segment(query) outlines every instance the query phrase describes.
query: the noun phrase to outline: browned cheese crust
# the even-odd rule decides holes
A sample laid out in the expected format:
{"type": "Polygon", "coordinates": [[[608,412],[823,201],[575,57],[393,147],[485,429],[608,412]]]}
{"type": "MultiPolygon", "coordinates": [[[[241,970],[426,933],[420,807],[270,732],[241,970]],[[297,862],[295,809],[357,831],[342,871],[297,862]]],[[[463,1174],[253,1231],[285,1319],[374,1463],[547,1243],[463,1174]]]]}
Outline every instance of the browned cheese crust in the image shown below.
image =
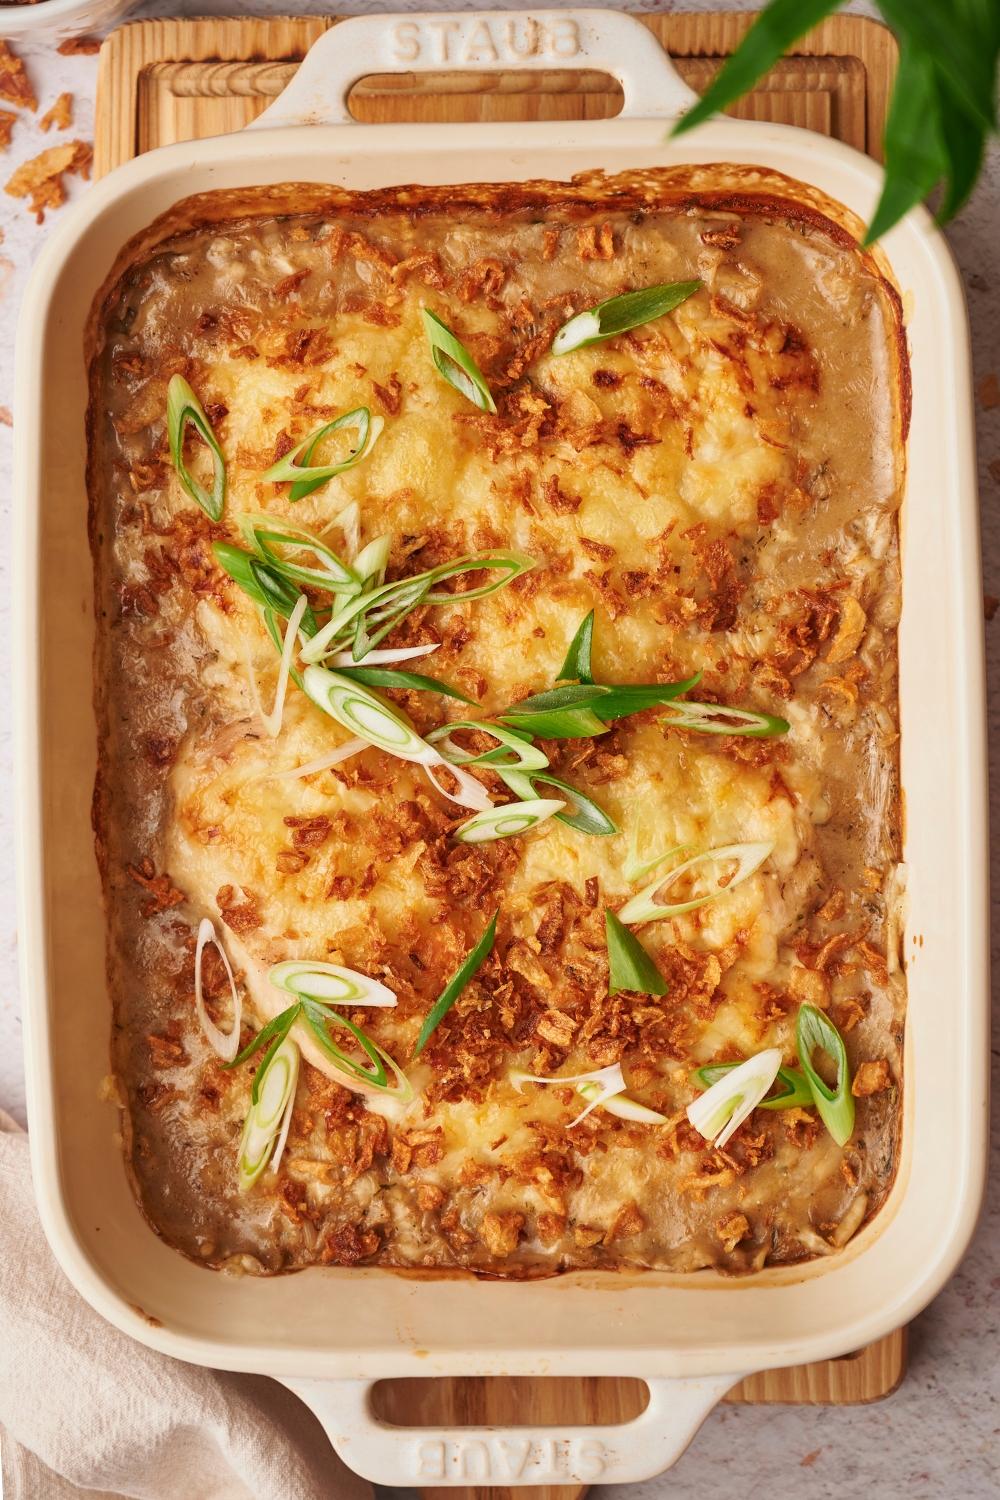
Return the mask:
{"type": "MultiPolygon", "coordinates": [[[[749,169],[705,168],[549,183],[356,193],[301,185],[188,199],[123,251],[92,318],[89,480],[99,620],[95,679],[101,742],[94,822],[106,896],[113,1069],[123,1107],[126,1163],[139,1205],[158,1235],[205,1266],[265,1274],[321,1263],[450,1268],[524,1278],[579,1267],[749,1271],[835,1253],[887,1198],[897,1164],[905,987],[898,956],[900,820],[896,636],[901,597],[897,520],[910,392],[898,296],[844,214],[802,185],[749,169]],[[487,718],[554,683],[576,626],[595,609],[594,676],[603,683],[673,682],[703,670],[695,698],[786,717],[789,734],[756,740],[669,728],[656,708],[621,720],[600,737],[544,742],[554,772],[596,800],[624,832],[590,839],[550,819],[532,834],[469,847],[453,838],[466,813],[411,766],[373,749],[304,779],[273,779],[349,737],[293,687],[279,738],[266,737],[250,696],[246,650],[268,707],[278,663],[249,601],[215,564],[212,540],[239,541],[238,513],[261,510],[319,531],[344,552],[343,516],[357,503],[361,544],[391,533],[390,580],[489,546],[533,557],[535,570],[487,599],[420,607],[386,645],[437,644],[416,667],[458,685],[476,709],[427,692],[390,692],[424,735],[449,718],[487,718]],[[305,1057],[282,1167],[240,1195],[235,1165],[254,1064],[224,1072],[195,1020],[194,934],[203,916],[213,919],[243,983],[285,958],[322,959],[364,971],[396,991],[397,1008],[350,1013],[406,1070],[429,1007],[498,908],[497,945],[410,1073],[418,1096],[408,1110],[349,1090],[305,1057]],[[840,1149],[811,1109],[755,1112],[720,1151],[687,1123],[694,1068],[779,1046],[794,1066],[796,1009],[804,1000],[825,1010],[844,1036],[858,1095],[856,1132],[840,1149]],[[621,873],[637,808],[640,854],[768,839],[775,850],[756,875],[709,905],[640,930],[669,993],[609,995],[603,915],[636,893],[621,873]],[[165,414],[167,381],[178,372],[194,386],[227,456],[228,507],[216,526],[185,495],[169,462],[165,414]],[[324,421],[362,404],[386,421],[370,457],[298,504],[259,475],[324,421]],[[629,289],[694,278],[704,286],[666,318],[558,359],[551,338],[568,317],[629,289]],[[630,1123],[598,1109],[574,1129],[583,1102],[569,1086],[511,1087],[509,1069],[569,1074],[621,1062],[631,1096],[667,1116],[668,1125],[630,1123]],[[435,372],[422,327],[427,306],[456,332],[486,375],[499,415],[480,412],[435,372]]],[[[222,965],[209,949],[204,970],[210,1013],[227,1028],[232,1009],[222,965]]],[[[247,989],[243,1040],[265,1020],[247,989]]],[[[496,801],[511,795],[486,769],[478,776],[496,801]]]]}

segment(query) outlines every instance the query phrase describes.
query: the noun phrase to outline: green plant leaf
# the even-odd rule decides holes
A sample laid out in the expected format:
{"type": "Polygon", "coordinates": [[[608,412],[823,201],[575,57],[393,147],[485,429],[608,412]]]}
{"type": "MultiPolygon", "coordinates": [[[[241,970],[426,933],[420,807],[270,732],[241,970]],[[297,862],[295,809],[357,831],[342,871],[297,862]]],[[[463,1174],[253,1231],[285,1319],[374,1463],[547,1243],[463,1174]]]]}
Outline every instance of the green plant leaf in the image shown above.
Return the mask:
{"type": "Polygon", "coordinates": [[[417,1058],[431,1036],[470,980],[492,950],[495,941],[498,910],[494,915],[482,937],[465,959],[441,993],[421,1027],[413,1057],[417,1058]]]}
{"type": "Polygon", "coordinates": [[[882,194],[864,241],[866,245],[872,244],[927,195],[948,171],[948,159],[943,138],[934,60],[904,40],[901,47],[900,60],[885,130],[886,177],[882,194]]]}
{"type": "Polygon", "coordinates": [[[574,636],[561,669],[557,677],[557,681],[575,681],[584,685],[593,684],[591,657],[595,614],[592,609],[581,624],[574,636]]]}
{"type": "MultiPolygon", "coordinates": [[[[995,74],[1000,35],[996,0],[878,0],[879,7],[904,49],[921,52],[928,65],[936,65],[947,78],[968,112],[984,131],[996,128],[995,74]]],[[[893,99],[900,88],[898,73],[893,99]]]]}
{"type": "Polygon", "coordinates": [[[727,61],[699,103],[681,117],[674,126],[671,134],[678,137],[750,91],[756,83],[802,35],[839,8],[844,0],[773,0],[762,12],[737,49],[727,61]]]}
{"type": "Polygon", "coordinates": [[[948,78],[938,69],[941,135],[948,164],[948,187],[937,213],[938,223],[944,225],[959,212],[971,193],[981,169],[985,146],[985,134],[978,122],[964,109],[948,78]]]}
{"type": "Polygon", "coordinates": [[[657,967],[636,936],[624,926],[610,909],[606,909],[606,935],[609,964],[609,994],[613,995],[623,990],[661,996],[668,992],[667,984],[657,967]]]}

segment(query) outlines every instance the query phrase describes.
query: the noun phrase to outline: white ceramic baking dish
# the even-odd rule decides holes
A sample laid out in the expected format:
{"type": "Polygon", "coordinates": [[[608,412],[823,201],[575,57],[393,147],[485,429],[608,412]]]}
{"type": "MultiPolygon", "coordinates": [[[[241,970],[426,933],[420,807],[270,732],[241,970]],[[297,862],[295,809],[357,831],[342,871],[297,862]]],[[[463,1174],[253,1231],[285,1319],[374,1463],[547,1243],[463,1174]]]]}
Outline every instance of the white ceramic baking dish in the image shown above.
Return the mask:
{"type": "Polygon", "coordinates": [[[923,209],[910,214],[883,246],[907,308],[913,372],[913,413],[904,519],[904,604],[900,636],[903,775],[910,902],[903,1159],[889,1203],[839,1256],[748,1277],[580,1274],[529,1284],[405,1276],[381,1270],[319,1269],[269,1280],[208,1274],[161,1243],[137,1213],[113,1136],[117,1120],[98,1096],[108,1062],[103,913],[89,820],[96,734],[91,695],[93,609],[85,479],[87,381],[81,351],[90,304],[124,243],[181,198],[199,191],[297,181],[373,186],[568,177],[584,169],[723,162],[765,165],[811,184],[867,220],[879,194],[881,170],[842,144],[791,128],[718,119],[677,143],[665,141],[665,121],[692,100],[648,29],[613,11],[354,18],[318,40],[292,85],[249,132],[165,148],[133,161],[92,188],[49,237],[24,300],[17,361],[15,635],[20,927],[31,1138],[39,1207],[53,1250],[77,1289],[108,1319],[143,1342],[187,1361],[278,1376],[312,1404],[348,1465],[384,1484],[617,1482],[646,1478],[674,1462],[713,1403],[744,1373],[836,1356],[879,1338],[919,1313],[955,1269],[975,1226],[984,1179],[988,1049],[986,803],[980,577],[967,324],[960,284],[945,242],[923,209]],[[344,103],[355,78],[398,68],[553,66],[555,60],[608,70],[624,85],[624,115],[603,122],[380,127],[354,124],[344,103]],[[652,1398],[645,1416],[624,1427],[570,1431],[412,1431],[380,1425],[370,1412],[369,1387],[377,1377],[458,1374],[617,1374],[647,1378],[652,1398]]]}

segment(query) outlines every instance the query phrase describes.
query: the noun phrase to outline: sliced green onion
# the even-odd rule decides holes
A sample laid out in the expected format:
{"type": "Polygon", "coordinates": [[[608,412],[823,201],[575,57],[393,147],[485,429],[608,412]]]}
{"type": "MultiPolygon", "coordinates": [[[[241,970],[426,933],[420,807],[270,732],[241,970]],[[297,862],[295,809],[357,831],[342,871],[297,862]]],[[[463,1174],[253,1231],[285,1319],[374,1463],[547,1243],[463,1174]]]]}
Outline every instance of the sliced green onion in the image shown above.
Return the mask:
{"type": "Polygon", "coordinates": [[[369,1088],[404,1106],[413,1100],[414,1092],[409,1080],[391,1056],[347,1017],[313,999],[303,999],[300,1004],[304,1021],[313,1039],[353,1088],[369,1088]],[[332,1039],[329,1029],[332,1025],[344,1028],[353,1035],[372,1064],[370,1069],[350,1058],[332,1039]],[[395,1085],[389,1085],[385,1063],[395,1076],[395,1085]]]}
{"type": "Polygon", "coordinates": [[[702,675],[700,671],[692,677],[678,683],[606,685],[583,682],[576,686],[560,687],[522,700],[503,715],[503,721],[547,738],[569,738],[604,734],[610,722],[654,706],[671,703],[674,698],[696,685],[702,675]]]}
{"type": "Polygon", "coordinates": [[[226,468],[224,455],[203,409],[189,383],[176,373],[169,381],[167,400],[167,422],[171,460],[182,486],[214,522],[220,521],[224,509],[226,493],[226,468]],[[213,456],[213,480],[211,492],[207,491],[190,473],[184,463],[183,452],[186,427],[190,422],[209,447],[213,456]]]}
{"type": "Polygon", "coordinates": [[[302,679],[302,688],[314,703],[349,730],[373,745],[401,759],[421,764],[440,792],[454,801],[478,811],[488,811],[492,806],[483,786],[460,768],[448,765],[433,746],[424,741],[397,712],[374,692],[350,678],[315,665],[308,665],[302,679]],[[434,768],[445,765],[458,784],[458,791],[454,793],[448,791],[436,781],[434,768]]]}
{"type": "Polygon", "coordinates": [[[590,706],[611,693],[612,688],[597,684],[581,684],[564,686],[533,695],[518,702],[509,712],[520,715],[531,715],[578,708],[582,705],[590,706]]]}
{"type": "Polygon", "coordinates": [[[238,517],[237,523],[241,532],[259,560],[291,582],[310,584],[322,589],[335,590],[352,595],[361,592],[363,578],[307,529],[284,522],[279,522],[263,513],[247,513],[238,517]],[[323,565],[319,568],[306,567],[282,556],[270,544],[276,544],[296,550],[313,552],[323,565]]]}
{"type": "Polygon", "coordinates": [[[228,957],[218,938],[215,927],[210,919],[203,918],[198,927],[195,958],[195,997],[196,1015],[207,1039],[217,1054],[226,1061],[232,1061],[238,1052],[242,1016],[242,999],[236,984],[228,957]],[[220,1031],[208,1016],[203,997],[202,966],[203,950],[207,943],[213,944],[221,956],[229,981],[233,1001],[234,1013],[231,1031],[227,1034],[220,1031]]]}
{"type": "Polygon", "coordinates": [[[227,1070],[242,1063],[263,1047],[267,1049],[254,1080],[250,1103],[256,1105],[271,1060],[297,1022],[304,1021],[310,1032],[336,1067],[355,1088],[359,1084],[385,1094],[402,1103],[409,1103],[414,1096],[411,1084],[391,1057],[347,1018],[327,1008],[332,1002],[324,1002],[302,995],[295,1003],[275,1017],[253,1037],[247,1047],[230,1063],[221,1065],[227,1070]],[[333,1042],[328,1029],[331,1024],[341,1026],[353,1034],[374,1066],[370,1071],[350,1058],[333,1042]],[[387,1062],[396,1076],[397,1087],[389,1087],[383,1062],[387,1062]]]}
{"type": "Polygon", "coordinates": [[[564,794],[570,804],[569,808],[555,815],[556,819],[577,831],[590,836],[603,837],[617,834],[620,830],[598,804],[577,788],[565,783],[549,773],[520,771],[498,768],[498,773],[510,789],[523,800],[541,796],[536,789],[537,784],[555,787],[564,794]]]}
{"type": "Polygon", "coordinates": [[[418,674],[386,668],[345,666],[338,668],[338,674],[369,686],[385,688],[397,688],[436,692],[467,704],[474,704],[474,701],[446,682],[418,674]]]}
{"type": "MultiPolygon", "coordinates": [[[[767,1109],[787,1109],[795,1107],[813,1107],[814,1099],[806,1076],[797,1069],[781,1066],[775,1080],[782,1091],[761,1100],[757,1107],[767,1109]]],[[[739,1065],[735,1063],[708,1065],[697,1070],[694,1075],[707,1090],[739,1065]]]]}
{"type": "MultiPolygon", "coordinates": [[[[227,542],[214,542],[213,552],[219,564],[232,580],[261,608],[272,611],[287,620],[300,597],[300,590],[292,586],[268,565],[260,562],[254,555],[227,542]]],[[[318,628],[311,608],[307,607],[302,617],[300,628],[304,635],[313,636],[318,628]]]]}
{"type": "MultiPolygon", "coordinates": [[[[489,596],[537,566],[536,560],[506,549],[496,549],[482,554],[465,556],[430,570],[426,575],[430,583],[442,582],[467,572],[498,569],[506,570],[507,576],[483,585],[476,589],[468,589],[459,594],[446,591],[432,592],[427,595],[427,603],[462,603],[489,596]]],[[[416,581],[411,578],[393,586],[401,587],[407,582],[416,581]]]]}
{"type": "Polygon", "coordinates": [[[628,854],[622,866],[622,874],[625,880],[633,884],[671,857],[688,849],[696,849],[696,845],[686,844],[676,846],[646,861],[640,861],[638,854],[638,846],[640,815],[638,802],[635,807],[628,854]]]}
{"type": "Polygon", "coordinates": [[[291,994],[297,999],[311,999],[325,1005],[365,1005],[381,1007],[393,1007],[397,1005],[397,997],[388,987],[369,977],[351,969],[320,961],[289,960],[278,964],[270,969],[268,977],[271,984],[291,994]]]}
{"type": "Polygon", "coordinates": [[[301,1013],[301,1003],[296,1003],[286,1009],[273,1018],[251,1038],[248,1044],[233,1060],[222,1065],[222,1070],[227,1071],[241,1065],[252,1057],[258,1050],[265,1049],[264,1056],[255,1077],[251,1094],[251,1102],[256,1104],[264,1068],[269,1058],[289,1032],[301,1013]]]}
{"type": "Polygon", "coordinates": [[[507,804],[478,813],[455,831],[454,838],[465,843],[478,843],[521,834],[530,830],[557,813],[566,805],[563,800],[534,799],[530,801],[507,804]]]}
{"type": "Polygon", "coordinates": [[[648,708],[671,703],[679,694],[689,690],[698,683],[702,675],[700,671],[690,678],[682,682],[658,684],[633,684],[611,685],[608,696],[595,705],[595,709],[601,718],[609,722],[641,711],[648,708]]]}
{"type": "Polygon", "coordinates": [[[668,986],[656,965],[637,938],[623,924],[610,909],[606,909],[606,936],[609,965],[609,992],[612,996],[621,991],[631,991],[658,996],[668,993],[668,986]]]}
{"type": "Polygon", "coordinates": [[[773,840],[730,845],[698,853],[669,873],[664,881],[651,885],[631,899],[619,913],[620,921],[633,925],[679,915],[700,907],[722,896],[750,877],[771,854],[775,846],[773,840]],[[669,905],[663,899],[665,892],[682,875],[704,861],[714,866],[736,862],[736,869],[725,885],[720,884],[716,875],[716,888],[703,895],[688,901],[669,905]]]}
{"type": "Polygon", "coordinates": [[[388,704],[361,684],[317,665],[308,665],[303,675],[304,690],[316,706],[333,717],[353,734],[402,759],[419,762],[425,759],[430,748],[388,704]]]}
{"type": "Polygon", "coordinates": [[[851,1076],[844,1043],[834,1024],[817,1008],[804,1004],[799,1009],[797,1025],[797,1043],[800,1062],[809,1084],[815,1105],[824,1124],[839,1147],[845,1145],[854,1130],[855,1108],[851,1088],[851,1076]],[[817,1047],[826,1052],[837,1067],[837,1084],[835,1089],[830,1089],[813,1067],[813,1054],[817,1047]]]}
{"type": "Polygon", "coordinates": [[[609,721],[644,708],[670,702],[678,695],[688,690],[700,680],[702,673],[698,672],[692,677],[682,682],[662,684],[633,684],[611,685],[588,683],[561,687],[532,696],[514,705],[510,712],[521,715],[543,713],[566,709],[591,708],[602,718],[609,721]]]}
{"type": "Polygon", "coordinates": [[[552,354],[563,355],[576,349],[588,346],[655,320],[671,311],[698,290],[703,283],[697,280],[653,286],[614,297],[571,319],[560,328],[552,343],[552,354]]]}
{"type": "Polygon", "coordinates": [[[308,604],[306,596],[301,594],[289,618],[282,646],[278,680],[271,714],[265,714],[259,696],[249,643],[244,636],[244,646],[251,696],[256,712],[260,718],[267,733],[272,738],[277,738],[281,730],[287,687],[300,624],[308,604]]]}
{"type": "Polygon", "coordinates": [[[431,1036],[457,999],[466,985],[471,980],[494,947],[499,909],[493,916],[484,934],[449,981],[424,1021],[419,1034],[413,1057],[415,1061],[431,1036]]]}
{"type": "MultiPolygon", "coordinates": [[[[429,743],[438,747],[444,761],[462,786],[470,793],[478,786],[482,792],[482,800],[477,810],[488,815],[492,809],[492,803],[485,791],[462,767],[473,764],[490,765],[502,775],[504,766],[529,765],[534,768],[548,766],[547,757],[514,731],[493,724],[483,725],[476,721],[456,721],[442,726],[428,736],[429,743]],[[451,740],[450,732],[458,728],[483,729],[499,742],[494,748],[477,756],[469,755],[451,740]],[[510,763],[511,750],[518,759],[510,763]]],[[[426,768],[431,778],[445,795],[450,795],[435,778],[430,768],[426,768]]],[[[461,799],[466,806],[476,806],[469,796],[461,799]]],[[[529,801],[536,796],[529,785],[526,796],[529,801]]],[[[523,791],[511,786],[518,796],[524,795],[523,791]]]]}
{"type": "Polygon", "coordinates": [[[267,773],[259,779],[276,780],[295,779],[318,773],[354,756],[364,750],[372,748],[369,741],[356,737],[345,742],[332,751],[311,761],[282,772],[267,773]]]}
{"type": "Polygon", "coordinates": [[[366,585],[371,582],[374,586],[381,586],[384,582],[386,570],[391,552],[392,537],[388,533],[372,540],[358,554],[354,560],[353,569],[366,585]]]}
{"type": "MultiPolygon", "coordinates": [[[[301,596],[299,590],[288,583],[268,567],[251,558],[248,565],[250,573],[266,601],[266,609],[288,619],[301,596]]],[[[304,635],[311,636],[317,628],[312,609],[308,606],[303,615],[300,627],[304,635]]]]}
{"type": "MultiPolygon", "coordinates": [[[[669,1123],[666,1117],[640,1102],[631,1099],[625,1094],[617,1094],[602,1099],[600,1103],[606,1112],[627,1120],[641,1123],[662,1124],[669,1123]]],[[[578,1085],[577,1090],[584,1099],[590,1099],[600,1092],[599,1085],[592,1082],[578,1085]]]]}
{"type": "Polygon", "coordinates": [[[421,763],[426,774],[441,795],[478,813],[489,813],[493,809],[493,804],[486,790],[476,778],[461,768],[438,758],[434,761],[426,760],[421,763]],[[450,775],[458,783],[458,791],[453,791],[448,789],[439,778],[441,767],[446,767],[450,775]]]}
{"type": "Polygon", "coordinates": [[[556,681],[576,681],[582,684],[593,684],[591,657],[595,612],[591,610],[579,627],[570,644],[566,657],[556,681]]]}
{"type": "Polygon", "coordinates": [[[616,1063],[594,1071],[576,1075],[549,1075],[541,1077],[517,1068],[510,1068],[508,1076],[515,1089],[521,1093],[526,1082],[567,1086],[572,1086],[582,1094],[582,1086],[593,1085],[596,1091],[585,1110],[574,1119],[568,1128],[572,1128],[581,1123],[592,1111],[607,1100],[623,1093],[626,1087],[620,1064],[616,1063]]]}
{"type": "Polygon", "coordinates": [[[481,410],[496,415],[497,408],[481,371],[460,341],[434,313],[424,307],[423,312],[426,332],[435,366],[443,378],[481,410]]]}
{"type": "Polygon", "coordinates": [[[427,742],[437,745],[444,758],[450,763],[465,765],[475,764],[488,765],[497,770],[509,768],[516,771],[539,770],[546,769],[549,764],[547,756],[519,734],[502,726],[476,721],[453,721],[429,733],[427,742]],[[452,733],[460,729],[484,731],[499,742],[494,748],[477,755],[470,755],[451,740],[452,733]],[[516,759],[511,760],[512,752],[516,759]]]}
{"type": "Polygon", "coordinates": [[[738,1128],[770,1090],[781,1066],[783,1054],[779,1048],[765,1050],[735,1067],[688,1106],[686,1113],[690,1122],[698,1132],[718,1148],[723,1147],[738,1128]]]}
{"type": "Polygon", "coordinates": [[[360,507],[356,501],[352,501],[319,531],[319,535],[324,536],[335,527],[339,527],[343,536],[348,559],[352,561],[358,556],[360,549],[360,507]]]}
{"type": "Polygon", "coordinates": [[[337,475],[355,466],[367,457],[384,427],[384,419],[379,416],[372,418],[368,407],[359,407],[322,426],[260,476],[260,481],[274,483],[293,481],[288,500],[295,502],[307,496],[337,475]],[[357,445],[347,459],[335,464],[310,467],[315,449],[332,433],[345,427],[356,429],[358,434],[357,445]],[[296,462],[299,454],[303,454],[302,464],[296,462]]]}
{"type": "Polygon", "coordinates": [[[245,1121],[239,1149],[238,1184],[240,1193],[248,1192],[267,1167],[272,1142],[279,1137],[272,1161],[273,1169],[277,1168],[287,1137],[299,1071],[299,1048],[286,1034],[270,1052],[256,1074],[251,1105],[245,1121]]]}
{"type": "Polygon", "coordinates": [[[400,584],[388,584],[372,591],[348,599],[332,616],[308,647],[305,661],[317,661],[339,649],[348,638],[355,637],[352,658],[357,663],[426,598],[430,586],[425,574],[400,584]],[[379,627],[373,637],[368,636],[368,628],[374,622],[379,627]]]}
{"type": "Polygon", "coordinates": [[[345,639],[354,636],[353,658],[357,663],[420,604],[468,602],[492,594],[535,566],[534,560],[505,550],[495,550],[481,554],[464,557],[416,576],[381,585],[370,592],[351,599],[337,611],[310,644],[305,660],[316,661],[336,650],[345,639]],[[463,573],[483,570],[500,571],[501,577],[476,589],[467,590],[460,594],[431,591],[433,584],[463,573]]]}
{"type": "Polygon", "coordinates": [[[664,725],[710,734],[741,735],[748,737],[768,737],[789,732],[790,726],[788,721],[776,716],[720,705],[686,701],[669,705],[679,716],[660,720],[664,725]],[[721,716],[737,722],[733,723],[720,722],[721,716]]]}
{"type": "MultiPolygon", "coordinates": [[[[440,649],[439,643],[412,647],[390,648],[382,650],[374,650],[367,653],[365,659],[369,666],[384,665],[410,660],[430,654],[440,649]]],[[[327,658],[327,666],[336,669],[355,666],[352,652],[343,651],[327,658]]]]}
{"type": "Polygon", "coordinates": [[[602,735],[607,732],[607,725],[596,717],[589,705],[578,708],[570,708],[548,712],[521,712],[519,704],[516,709],[502,715],[502,722],[515,728],[522,728],[539,737],[557,739],[584,738],[602,735]]]}

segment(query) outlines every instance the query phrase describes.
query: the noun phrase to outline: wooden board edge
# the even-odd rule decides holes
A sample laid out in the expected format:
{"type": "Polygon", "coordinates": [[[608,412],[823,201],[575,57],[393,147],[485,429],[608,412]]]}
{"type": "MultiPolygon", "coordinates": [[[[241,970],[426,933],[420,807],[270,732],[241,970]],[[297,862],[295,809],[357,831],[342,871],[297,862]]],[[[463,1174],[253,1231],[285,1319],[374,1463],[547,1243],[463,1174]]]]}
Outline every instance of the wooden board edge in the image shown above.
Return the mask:
{"type": "Polygon", "coordinates": [[[812,1406],[857,1406],[874,1404],[887,1399],[899,1389],[906,1377],[908,1366],[908,1327],[904,1326],[852,1355],[810,1365],[767,1371],[748,1377],[723,1398],[723,1404],[765,1406],[807,1405],[812,1406]]]}
{"type": "Polygon", "coordinates": [[[319,16],[221,17],[158,18],[127,22],[110,33],[102,45],[99,60],[95,111],[94,180],[99,179],[137,154],[137,109],[139,76],[143,68],[157,61],[181,61],[275,59],[301,60],[314,41],[343,17],[319,16]]]}
{"type": "MultiPolygon", "coordinates": [[[[344,17],[324,16],[165,18],[128,22],[114,30],[102,45],[98,71],[94,170],[95,181],[137,154],[137,94],[140,69],[155,61],[241,60],[302,56],[315,39],[344,17]]],[[[791,55],[848,55],[860,57],[866,71],[866,151],[881,162],[882,131],[898,55],[896,40],[884,25],[867,17],[833,16],[812,30],[791,49],[791,55]]],[[[756,12],[636,14],[672,56],[719,56],[733,50],[753,22],[756,12]]]]}

